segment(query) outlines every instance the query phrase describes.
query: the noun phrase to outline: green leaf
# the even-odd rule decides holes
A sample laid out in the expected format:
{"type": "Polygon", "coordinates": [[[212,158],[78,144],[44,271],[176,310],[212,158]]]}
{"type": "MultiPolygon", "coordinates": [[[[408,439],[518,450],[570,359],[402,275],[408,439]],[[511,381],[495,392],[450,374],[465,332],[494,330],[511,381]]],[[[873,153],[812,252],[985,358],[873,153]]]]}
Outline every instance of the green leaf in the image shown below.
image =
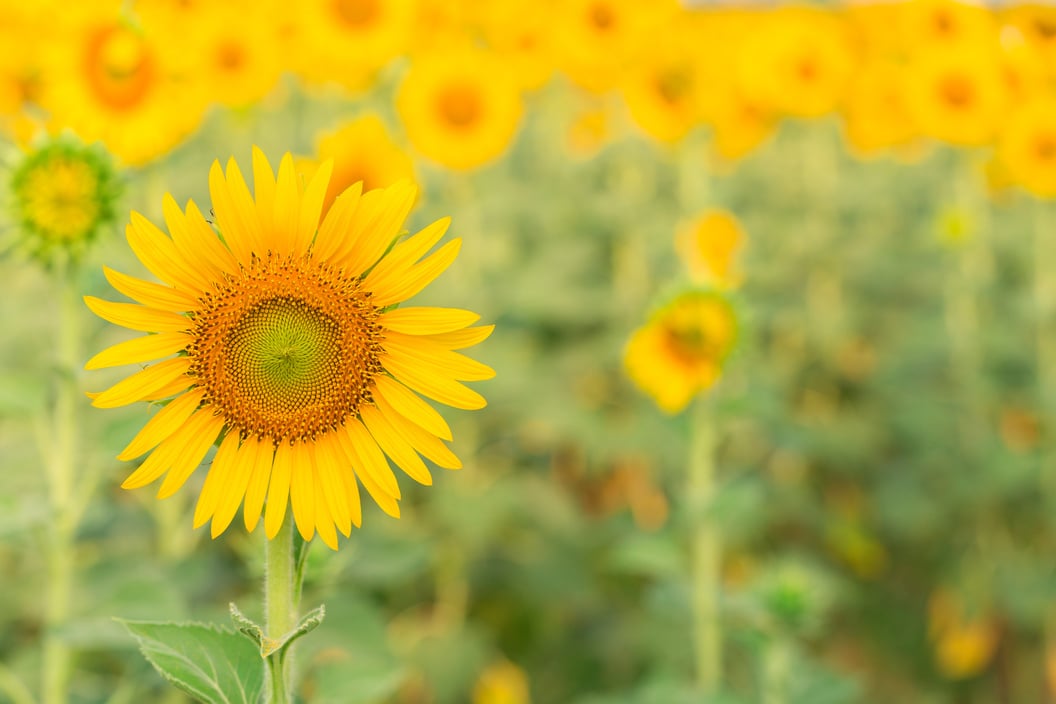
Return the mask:
{"type": "Polygon", "coordinates": [[[259,648],[266,638],[262,628],[243,614],[232,601],[229,605],[229,611],[232,621],[239,632],[245,636],[259,648]]]}
{"type": "Polygon", "coordinates": [[[284,635],[273,646],[269,652],[265,652],[265,645],[262,643],[261,652],[264,657],[277,650],[283,652],[297,639],[313,630],[322,623],[325,617],[325,605],[321,605],[310,612],[303,617],[295,629],[284,635]]]}
{"type": "Polygon", "coordinates": [[[119,620],[136,639],[143,654],[167,681],[202,702],[209,704],[258,704],[265,682],[264,662],[256,648],[240,635],[228,629],[209,624],[152,622],[119,620]]]}
{"type": "Polygon", "coordinates": [[[277,652],[281,655],[292,642],[316,628],[325,619],[325,605],[321,605],[304,616],[295,628],[289,632],[277,638],[271,637],[264,632],[263,628],[244,615],[234,603],[229,603],[229,609],[232,620],[239,632],[245,636],[258,647],[262,658],[266,658],[277,652]]]}

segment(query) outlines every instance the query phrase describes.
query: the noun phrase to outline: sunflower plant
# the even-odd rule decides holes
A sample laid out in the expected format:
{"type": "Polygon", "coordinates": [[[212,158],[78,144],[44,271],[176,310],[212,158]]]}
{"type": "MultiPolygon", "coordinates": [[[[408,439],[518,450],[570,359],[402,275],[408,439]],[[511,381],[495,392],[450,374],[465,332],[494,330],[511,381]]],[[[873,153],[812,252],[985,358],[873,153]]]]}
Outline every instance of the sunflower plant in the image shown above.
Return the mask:
{"type": "Polygon", "coordinates": [[[487,339],[494,326],[474,326],[480,316],[462,309],[400,306],[451,266],[462,243],[454,238],[430,254],[449,228],[445,217],[404,240],[400,234],[417,192],[407,182],[363,193],[361,182],[346,190],[323,212],[332,166],[327,161],[303,184],[288,153],[275,174],[261,150],[253,150],[253,195],[233,159],[225,172],[215,162],[209,178],[214,224],[191,201],[183,210],[167,195],[162,206],[168,234],[135,212],[126,233],[133,252],[158,281],[147,281],[104,268],[109,283],[134,302],[112,302],[85,296],[90,310],[111,323],[147,334],[116,344],[88,360],[87,369],[150,363],[92,398],[94,407],[109,408],[145,401],[159,408],[118,457],[124,460],[146,457],[121,486],[133,490],[162,479],[158,498],[175,494],[216,447],[194,513],[195,528],[209,522],[214,539],[227,530],[241,507],[247,532],[263,523],[266,536],[266,624],[258,626],[232,605],[231,614],[240,634],[200,624],[125,622],[155,667],[172,683],[204,701],[256,701],[266,687],[269,702],[291,702],[286,660],[291,643],[323,621],[322,606],[296,620],[306,550],[316,534],[333,551],[362,519],[360,487],[390,516],[399,517],[400,489],[390,461],[419,484],[433,483],[423,457],[440,467],[458,469],[461,463],[444,442],[453,439],[449,425],[422,396],[460,409],[481,409],[486,400],[461,382],[489,379],[494,371],[457,351],[487,339]]]}

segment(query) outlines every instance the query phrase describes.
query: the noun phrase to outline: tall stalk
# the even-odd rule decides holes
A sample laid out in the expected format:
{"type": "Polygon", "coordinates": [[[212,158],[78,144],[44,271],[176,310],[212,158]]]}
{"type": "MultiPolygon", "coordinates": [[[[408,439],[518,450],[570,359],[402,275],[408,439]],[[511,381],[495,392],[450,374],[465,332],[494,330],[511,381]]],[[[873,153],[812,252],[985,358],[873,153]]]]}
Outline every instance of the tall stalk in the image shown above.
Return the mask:
{"type": "MultiPolygon", "coordinates": [[[[299,574],[294,559],[293,517],[289,516],[273,539],[266,540],[265,555],[266,564],[265,585],[266,632],[269,638],[279,640],[295,627],[297,616],[297,604],[300,594],[299,574]]],[[[291,645],[285,649],[281,649],[266,657],[269,676],[269,704],[288,704],[293,701],[288,662],[291,645]]]]}
{"type": "Polygon", "coordinates": [[[719,690],[722,676],[722,630],[720,604],[721,535],[717,524],[712,517],[712,505],[716,492],[715,444],[716,440],[714,421],[707,398],[700,398],[694,404],[691,421],[691,435],[687,492],[691,511],[689,517],[691,564],[691,596],[695,675],[697,686],[704,695],[711,695],[719,690]]]}

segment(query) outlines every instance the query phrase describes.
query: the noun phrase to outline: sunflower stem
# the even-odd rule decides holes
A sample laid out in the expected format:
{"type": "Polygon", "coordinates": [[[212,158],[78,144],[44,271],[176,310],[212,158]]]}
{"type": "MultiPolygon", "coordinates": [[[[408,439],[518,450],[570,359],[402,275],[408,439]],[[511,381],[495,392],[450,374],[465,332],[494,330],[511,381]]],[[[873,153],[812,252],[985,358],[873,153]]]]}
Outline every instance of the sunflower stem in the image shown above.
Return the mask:
{"type": "Polygon", "coordinates": [[[706,398],[700,398],[695,402],[692,414],[690,449],[687,492],[690,504],[691,595],[693,638],[695,653],[695,675],[698,687],[705,696],[717,693],[721,682],[722,662],[722,630],[719,605],[719,578],[721,554],[721,537],[711,515],[712,503],[715,496],[715,436],[714,421],[706,398]]]}
{"type": "MultiPolygon", "coordinates": [[[[266,618],[266,633],[269,638],[278,640],[294,628],[296,620],[296,605],[294,595],[300,592],[299,584],[295,584],[295,578],[299,576],[294,564],[293,518],[284,521],[276,537],[266,541],[265,555],[266,559],[265,594],[266,618]]],[[[292,700],[287,661],[291,647],[281,648],[267,657],[270,686],[268,702],[272,704],[289,704],[292,700]]]]}
{"type": "Polygon", "coordinates": [[[55,267],[56,289],[60,295],[57,338],[57,356],[58,384],[52,422],[53,443],[46,458],[49,496],[52,517],[49,526],[47,561],[48,578],[45,599],[42,677],[42,700],[44,704],[64,704],[68,698],[67,691],[71,665],[71,651],[58,631],[68,618],[74,566],[74,539],[77,523],[73,511],[74,459],[76,452],[76,420],[77,372],[80,360],[79,339],[79,297],[76,284],[76,269],[68,259],[59,259],[55,267]]]}

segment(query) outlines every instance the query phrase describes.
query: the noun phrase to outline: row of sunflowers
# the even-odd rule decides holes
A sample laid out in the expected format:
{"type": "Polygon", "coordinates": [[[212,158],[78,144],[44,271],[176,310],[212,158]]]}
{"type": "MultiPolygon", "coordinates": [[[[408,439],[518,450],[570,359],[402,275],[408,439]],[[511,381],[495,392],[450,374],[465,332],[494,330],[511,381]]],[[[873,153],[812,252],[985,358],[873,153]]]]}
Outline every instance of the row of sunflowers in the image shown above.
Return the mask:
{"type": "MultiPolygon", "coordinates": [[[[996,187],[1016,183],[1042,195],[1056,195],[1056,97],[1056,8],[1042,4],[1015,4],[999,10],[951,0],[852,4],[830,8],[792,6],[758,9],[686,8],[671,0],[645,3],[628,0],[481,3],[428,0],[351,0],[286,3],[139,1],[98,0],[79,4],[5,2],[0,7],[0,106],[7,130],[26,138],[42,123],[54,130],[69,128],[88,141],[100,140],[127,165],[143,165],[166,153],[198,128],[211,104],[242,110],[263,100],[280,100],[281,75],[290,71],[318,94],[363,94],[376,84],[396,79],[396,111],[413,150],[448,169],[471,169],[498,158],[516,136],[527,97],[562,73],[583,93],[569,128],[573,142],[587,151],[620,128],[621,102],[637,127],[659,142],[676,143],[701,124],[712,127],[714,148],[724,159],[739,159],[766,141],[782,119],[840,114],[850,148],[862,156],[892,151],[906,160],[917,157],[931,138],[960,146],[998,146],[991,177],[996,187]]],[[[356,132],[360,144],[391,144],[382,127],[370,122],[356,132]]],[[[393,155],[391,171],[407,171],[407,160],[393,155]]],[[[340,143],[320,142],[319,151],[333,155],[340,143]]]]}

